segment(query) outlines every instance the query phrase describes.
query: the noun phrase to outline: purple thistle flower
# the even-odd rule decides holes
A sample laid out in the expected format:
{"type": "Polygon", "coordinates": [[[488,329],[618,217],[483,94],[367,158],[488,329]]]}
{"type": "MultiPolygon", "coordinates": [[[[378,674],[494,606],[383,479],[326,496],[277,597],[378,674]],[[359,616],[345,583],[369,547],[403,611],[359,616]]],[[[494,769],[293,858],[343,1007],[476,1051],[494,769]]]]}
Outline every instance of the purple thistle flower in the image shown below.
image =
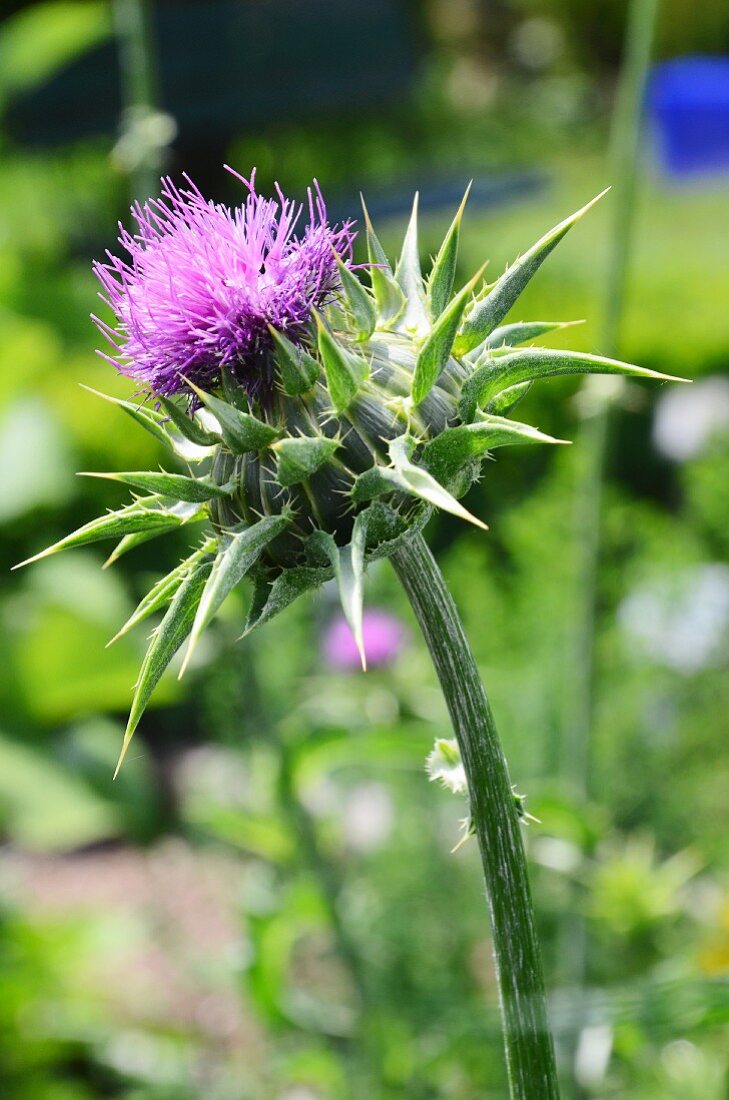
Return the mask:
{"type": "Polygon", "coordinates": [[[190,392],[184,376],[206,392],[220,384],[221,370],[227,367],[252,397],[267,398],[273,382],[270,324],[298,343],[305,341],[312,310],[321,308],[339,284],[334,251],[348,263],[355,234],[350,221],[337,228],[329,226],[324,202],[316,180],[308,193],[309,221],[301,236],[294,233],[303,208],[284,198],[277,185],[277,199],[265,199],[255,192],[255,169],[249,181],[233,172],[249,190],[245,203],[233,209],[208,201],[186,175],[187,189],[178,189],[169,177],[162,180],[162,197],[131,208],[138,232],[132,234],[120,225],[119,241],[129,257],[126,261],[107,252],[109,263],[94,263],[94,271],[106,291],[100,295],[117,317],[116,329],[94,316],[98,328],[114,348],[114,356],[103,355],[119,370],[159,396],[190,392]]]}
{"type": "MultiPolygon", "coordinates": [[[[363,640],[368,666],[382,666],[392,663],[401,651],[405,643],[407,635],[404,625],[398,618],[384,610],[368,609],[363,613],[363,640]]],[[[327,626],[322,637],[322,652],[329,667],[345,670],[361,669],[361,658],[351,629],[344,616],[337,616],[327,626]]]]}

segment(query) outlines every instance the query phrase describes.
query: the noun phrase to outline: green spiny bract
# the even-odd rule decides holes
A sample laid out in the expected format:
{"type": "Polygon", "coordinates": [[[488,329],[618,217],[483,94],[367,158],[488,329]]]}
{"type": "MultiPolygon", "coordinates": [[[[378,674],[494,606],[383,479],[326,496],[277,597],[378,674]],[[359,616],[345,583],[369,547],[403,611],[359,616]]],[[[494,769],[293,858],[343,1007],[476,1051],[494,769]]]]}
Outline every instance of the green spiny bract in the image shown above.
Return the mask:
{"type": "Polygon", "coordinates": [[[576,352],[519,346],[562,325],[549,322],[501,324],[523,289],[550,252],[591,203],[550,231],[491,285],[482,285],[481,273],[453,293],[463,203],[425,280],[420,271],[416,200],[398,264],[391,267],[365,211],[369,287],[337,257],[339,285],[320,312],[312,311],[306,340],[291,341],[285,332],[272,329],[274,384],[268,395],[253,397],[224,369],[212,393],[184,379],[200,404],[196,412],[168,397],[141,405],[110,398],[188,464],[189,473],[133,472],[102,475],[127,484],[139,493],[129,505],[89,523],[34,558],[106,538],[119,539],[110,561],[154,536],[200,520],[207,531],[198,549],[151,589],[116,637],[161,610],[137,684],[120,762],[154,687],[177,650],[187,641],[183,672],[200,635],[229,593],[247,576],[254,584],[244,635],[272,617],[303,593],[334,577],[363,661],[362,612],[364,573],[369,560],[391,554],[437,507],[484,527],[459,504],[491,449],[513,443],[560,442],[506,416],[534,381],[557,374],[616,373],[663,380],[666,376],[620,362],[576,352]]]}

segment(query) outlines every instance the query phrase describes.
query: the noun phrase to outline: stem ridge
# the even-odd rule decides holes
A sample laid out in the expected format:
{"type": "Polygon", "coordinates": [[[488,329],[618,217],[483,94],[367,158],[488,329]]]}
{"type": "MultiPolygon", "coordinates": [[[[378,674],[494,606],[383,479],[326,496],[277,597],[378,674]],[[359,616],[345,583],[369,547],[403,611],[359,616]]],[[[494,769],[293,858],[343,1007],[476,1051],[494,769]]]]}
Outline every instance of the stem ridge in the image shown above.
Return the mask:
{"type": "Polygon", "coordinates": [[[454,602],[438,566],[420,533],[416,535],[392,555],[391,561],[409,599],[433,659],[460,748],[470,794],[471,814],[481,853],[491,925],[511,1100],[560,1100],[552,1040],[548,1025],[545,990],[524,850],[511,782],[486,693],[454,602]]]}

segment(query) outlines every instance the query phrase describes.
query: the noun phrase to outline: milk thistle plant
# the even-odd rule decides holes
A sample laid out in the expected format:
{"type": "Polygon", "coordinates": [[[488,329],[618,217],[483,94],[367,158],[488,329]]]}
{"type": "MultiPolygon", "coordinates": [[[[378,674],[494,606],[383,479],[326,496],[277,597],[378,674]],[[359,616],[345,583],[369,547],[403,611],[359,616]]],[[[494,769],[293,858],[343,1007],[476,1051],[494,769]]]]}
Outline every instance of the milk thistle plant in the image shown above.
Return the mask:
{"type": "Polygon", "coordinates": [[[364,210],[368,263],[353,266],[354,225],[330,226],[322,196],[315,183],[305,211],[280,194],[268,199],[256,193],[255,174],[241,181],[244,203],[233,210],[207,200],[188,178],[181,188],[164,178],[161,197],[132,207],[135,231],[120,230],[125,259],[111,254],[94,268],[117,324],[94,318],[113,350],[108,360],[139,387],[135,401],[112,400],[186,464],[186,472],[136,471],[95,474],[131,486],[131,503],[94,520],[29,560],[106,538],[117,540],[110,560],[163,533],[200,521],[204,531],[194,551],[149,591],[116,637],[161,611],[137,680],[119,766],[156,685],[178,649],[185,645],[181,676],[203,631],[227,597],[247,576],[254,586],[243,634],[249,634],[304,593],[333,578],[364,664],[363,593],[367,564],[389,556],[423,630],[448,703],[457,741],[447,742],[450,765],[468,791],[468,824],[478,839],[486,879],[511,1095],[544,1100],[558,1093],[520,826],[525,813],[511,783],[483,687],[450,594],[420,532],[435,508],[485,528],[460,502],[492,450],[505,445],[560,442],[508,416],[535,381],[560,374],[603,373],[662,379],[664,375],[595,355],[523,345],[562,325],[546,321],[502,323],[538,267],[592,203],[553,228],[489,286],[480,270],[464,287],[454,288],[464,199],[424,280],[419,263],[416,198],[398,262],[391,265],[364,210]]]}

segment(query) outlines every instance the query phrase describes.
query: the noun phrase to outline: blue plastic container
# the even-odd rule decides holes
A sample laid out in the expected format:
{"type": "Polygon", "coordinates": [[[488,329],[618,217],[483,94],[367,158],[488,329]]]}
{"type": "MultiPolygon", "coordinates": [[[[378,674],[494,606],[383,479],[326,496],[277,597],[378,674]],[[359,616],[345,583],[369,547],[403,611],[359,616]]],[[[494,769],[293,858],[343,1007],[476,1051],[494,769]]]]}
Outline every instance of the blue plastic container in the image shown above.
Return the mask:
{"type": "Polygon", "coordinates": [[[679,177],[729,172],[729,57],[709,56],[696,56],[677,59],[657,65],[653,70],[648,90],[647,106],[659,137],[659,146],[663,165],[668,174],[679,177]]]}

